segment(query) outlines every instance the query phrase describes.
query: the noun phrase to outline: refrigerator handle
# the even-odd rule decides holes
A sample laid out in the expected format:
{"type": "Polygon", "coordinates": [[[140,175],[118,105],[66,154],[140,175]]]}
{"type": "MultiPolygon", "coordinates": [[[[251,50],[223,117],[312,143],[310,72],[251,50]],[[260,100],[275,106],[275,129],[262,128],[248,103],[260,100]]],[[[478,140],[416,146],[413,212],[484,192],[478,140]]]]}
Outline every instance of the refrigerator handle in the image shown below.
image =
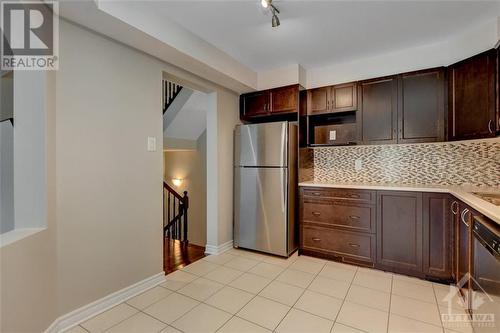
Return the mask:
{"type": "Polygon", "coordinates": [[[287,190],[287,183],[288,179],[287,174],[288,170],[284,168],[282,168],[281,171],[281,176],[282,174],[281,181],[281,189],[282,187],[281,196],[281,207],[282,211],[285,211],[286,210],[287,190]]]}
{"type": "Polygon", "coordinates": [[[286,123],[282,125],[281,140],[281,150],[280,154],[281,158],[280,164],[281,166],[288,165],[284,163],[287,163],[287,156],[285,156],[287,151],[287,123],[286,123]]]}

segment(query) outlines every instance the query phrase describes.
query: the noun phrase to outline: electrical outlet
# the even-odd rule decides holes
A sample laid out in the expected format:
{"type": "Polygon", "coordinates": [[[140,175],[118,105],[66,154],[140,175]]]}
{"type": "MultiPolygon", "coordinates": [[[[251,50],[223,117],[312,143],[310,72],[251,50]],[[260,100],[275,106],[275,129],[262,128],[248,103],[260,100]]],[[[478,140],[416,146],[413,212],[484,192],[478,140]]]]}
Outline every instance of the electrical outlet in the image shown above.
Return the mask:
{"type": "Polygon", "coordinates": [[[360,171],[362,168],[362,160],[363,159],[359,158],[355,160],[355,169],[356,171],[360,171]]]}
{"type": "Polygon", "coordinates": [[[330,131],[329,132],[329,140],[331,141],[335,141],[336,139],[336,130],[332,130],[330,131]]]}

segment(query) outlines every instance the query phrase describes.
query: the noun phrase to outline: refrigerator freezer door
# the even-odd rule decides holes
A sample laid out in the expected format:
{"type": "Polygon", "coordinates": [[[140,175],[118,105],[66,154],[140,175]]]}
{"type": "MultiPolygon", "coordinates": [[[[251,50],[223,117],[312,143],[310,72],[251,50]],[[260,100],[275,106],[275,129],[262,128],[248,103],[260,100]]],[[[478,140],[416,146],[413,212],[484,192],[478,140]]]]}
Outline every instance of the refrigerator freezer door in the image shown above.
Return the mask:
{"type": "Polygon", "coordinates": [[[243,125],[237,126],[235,132],[235,166],[258,166],[287,167],[287,140],[288,122],[276,122],[270,123],[243,125]]]}
{"type": "Polygon", "coordinates": [[[288,170],[284,168],[235,168],[235,222],[234,226],[235,246],[251,249],[283,256],[287,256],[287,185],[288,170]]]}

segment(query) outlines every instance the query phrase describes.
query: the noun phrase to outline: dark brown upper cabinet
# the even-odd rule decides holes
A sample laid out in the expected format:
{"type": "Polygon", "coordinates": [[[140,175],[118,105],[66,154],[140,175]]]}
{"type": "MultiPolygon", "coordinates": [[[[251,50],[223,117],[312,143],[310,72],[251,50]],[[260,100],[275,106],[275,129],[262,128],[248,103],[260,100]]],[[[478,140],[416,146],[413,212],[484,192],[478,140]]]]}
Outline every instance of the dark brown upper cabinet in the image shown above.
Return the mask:
{"type": "Polygon", "coordinates": [[[257,117],[266,115],[270,112],[268,110],[270,107],[270,96],[269,91],[260,91],[258,92],[245,94],[240,96],[240,113],[242,110],[242,116],[247,117],[257,117]]]}
{"type": "Polygon", "coordinates": [[[308,100],[307,111],[308,115],[324,114],[329,113],[352,111],[357,110],[357,83],[346,83],[348,84],[343,84],[319,88],[308,90],[308,100]]]}
{"type": "Polygon", "coordinates": [[[270,90],[271,100],[271,106],[270,113],[278,113],[297,112],[298,108],[299,91],[298,86],[289,86],[285,87],[270,90]]]}
{"type": "Polygon", "coordinates": [[[407,73],[379,79],[368,80],[361,83],[359,90],[359,98],[360,112],[358,119],[359,136],[361,143],[368,144],[401,143],[444,141],[445,137],[445,72],[444,68],[433,69],[407,73]]]}
{"type": "Polygon", "coordinates": [[[379,191],[377,195],[377,259],[376,263],[378,268],[406,274],[421,274],[422,270],[422,193],[414,192],[379,191]]]}
{"type": "Polygon", "coordinates": [[[319,114],[323,114],[329,112],[329,103],[330,87],[324,87],[322,88],[311,89],[307,91],[307,101],[308,99],[307,108],[307,114],[310,115],[319,114]]]}
{"type": "Polygon", "coordinates": [[[422,142],[445,141],[445,68],[434,69],[402,74],[399,78],[398,104],[398,143],[411,143],[422,142]]]}
{"type": "Polygon", "coordinates": [[[441,193],[423,193],[423,269],[424,273],[427,277],[436,278],[442,280],[452,281],[454,275],[453,268],[453,238],[454,226],[451,209],[458,209],[449,195],[441,193]]]}
{"type": "Polygon", "coordinates": [[[255,92],[244,94],[240,96],[240,115],[242,119],[250,119],[282,114],[298,114],[299,100],[299,85],[292,85],[269,90],[255,92]]]}
{"type": "Polygon", "coordinates": [[[448,136],[450,140],[469,139],[491,137],[495,136],[498,124],[497,95],[497,63],[498,57],[497,50],[491,50],[451,65],[448,69],[449,95],[448,136]]]}
{"type": "Polygon", "coordinates": [[[359,107],[358,120],[358,131],[359,140],[364,144],[372,144],[397,143],[397,98],[398,86],[396,77],[388,77],[361,82],[359,86],[358,103],[359,107]]]}

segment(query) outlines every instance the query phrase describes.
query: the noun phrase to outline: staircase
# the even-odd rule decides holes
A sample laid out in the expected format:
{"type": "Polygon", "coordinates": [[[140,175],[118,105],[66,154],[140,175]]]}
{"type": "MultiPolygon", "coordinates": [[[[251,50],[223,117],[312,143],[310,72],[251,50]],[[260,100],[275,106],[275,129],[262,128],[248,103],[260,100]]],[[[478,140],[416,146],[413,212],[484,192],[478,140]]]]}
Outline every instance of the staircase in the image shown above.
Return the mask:
{"type": "Polygon", "coordinates": [[[169,81],[163,80],[162,82],[164,101],[163,109],[163,113],[165,113],[174,100],[180,92],[181,91],[183,87],[179,85],[169,81]]]}
{"type": "Polygon", "coordinates": [[[184,191],[182,196],[165,182],[163,184],[164,188],[163,193],[163,203],[164,207],[163,211],[164,229],[164,237],[181,241],[184,243],[188,243],[187,233],[188,235],[188,213],[189,199],[187,195],[187,191],[184,191]]]}

